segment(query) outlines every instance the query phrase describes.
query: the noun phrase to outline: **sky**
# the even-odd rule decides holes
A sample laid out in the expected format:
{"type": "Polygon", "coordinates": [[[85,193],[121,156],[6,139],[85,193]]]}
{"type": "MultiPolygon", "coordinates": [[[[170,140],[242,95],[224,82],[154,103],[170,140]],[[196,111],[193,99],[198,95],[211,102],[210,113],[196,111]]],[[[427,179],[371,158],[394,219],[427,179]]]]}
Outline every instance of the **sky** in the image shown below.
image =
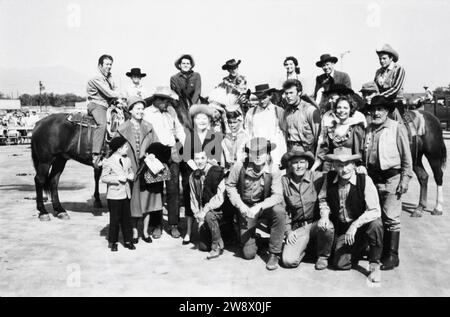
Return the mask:
{"type": "MultiPolygon", "coordinates": [[[[314,87],[315,77],[323,72],[315,64],[321,54],[329,53],[339,58],[336,68],[349,72],[353,87],[359,90],[363,83],[372,80],[379,65],[375,50],[387,42],[400,53],[399,63],[406,68],[405,92],[422,92],[425,84],[431,87],[446,86],[450,83],[450,49],[449,32],[450,2],[446,0],[371,1],[353,0],[334,1],[266,0],[148,0],[0,0],[0,69],[15,69],[36,72],[45,67],[62,67],[81,74],[73,78],[50,78],[45,84],[48,93],[62,81],[69,91],[71,86],[84,87],[79,81],[88,80],[96,71],[98,57],[106,52],[114,57],[113,76],[120,87],[126,87],[130,81],[124,74],[132,67],[140,67],[148,74],[142,84],[150,90],[157,86],[168,85],[170,76],[176,73],[173,61],[184,52],[192,54],[196,62],[195,70],[202,75],[202,95],[206,95],[225,75],[220,66],[227,60],[233,58],[242,60],[240,73],[246,76],[251,86],[264,83],[279,86],[285,75],[283,61],[286,56],[293,55],[299,60],[305,92],[311,93],[314,87]],[[348,51],[345,55],[342,62],[341,54],[348,51]]],[[[14,89],[17,84],[8,82],[8,77],[0,80],[0,91],[14,89]]],[[[78,89],[75,93],[86,94],[78,89]]]]}

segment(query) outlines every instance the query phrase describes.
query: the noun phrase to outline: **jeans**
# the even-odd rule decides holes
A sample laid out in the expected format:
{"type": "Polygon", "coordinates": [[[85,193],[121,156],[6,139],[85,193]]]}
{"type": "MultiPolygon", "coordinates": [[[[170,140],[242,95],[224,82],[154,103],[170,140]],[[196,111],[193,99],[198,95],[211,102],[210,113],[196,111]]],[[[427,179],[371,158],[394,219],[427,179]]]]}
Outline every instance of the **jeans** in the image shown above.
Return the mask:
{"type": "Polygon", "coordinates": [[[130,199],[115,200],[109,199],[107,201],[109,212],[110,217],[109,234],[108,241],[111,243],[117,243],[118,241],[120,226],[121,226],[125,244],[132,241],[132,228],[131,224],[130,199]]]}
{"type": "Polygon", "coordinates": [[[275,206],[261,211],[256,218],[252,218],[244,217],[241,213],[239,215],[240,238],[242,251],[244,259],[251,259],[255,258],[257,252],[256,237],[256,225],[263,219],[269,220],[270,231],[269,248],[269,252],[273,254],[281,254],[286,224],[286,214],[284,208],[280,205],[275,206]]]}
{"type": "Polygon", "coordinates": [[[334,227],[328,228],[324,231],[318,227],[318,221],[317,221],[295,229],[294,231],[297,235],[297,241],[293,244],[285,243],[284,246],[282,256],[282,263],[287,267],[292,268],[298,266],[305,255],[307,247],[313,242],[315,246],[316,253],[318,257],[329,258],[331,253],[331,250],[334,238],[334,227]]]}
{"type": "Polygon", "coordinates": [[[375,183],[378,191],[380,202],[380,208],[381,206],[383,224],[385,225],[386,230],[391,231],[400,231],[400,217],[402,209],[402,204],[401,199],[398,198],[396,194],[396,190],[400,182],[401,177],[400,173],[386,180],[386,183],[375,183]]]}
{"type": "Polygon", "coordinates": [[[106,118],[107,108],[101,105],[96,104],[91,102],[87,106],[88,114],[92,116],[95,120],[98,126],[93,132],[93,136],[92,153],[96,154],[100,154],[102,149],[105,137],[106,131],[106,118]]]}
{"type": "Polygon", "coordinates": [[[368,257],[369,263],[380,263],[383,246],[383,225],[381,219],[378,218],[358,228],[355,237],[354,245],[349,245],[345,243],[345,234],[350,225],[351,224],[335,223],[335,242],[333,250],[334,254],[332,261],[332,265],[337,269],[346,270],[351,268],[352,264],[352,259],[356,261],[368,242],[369,246],[369,255],[368,257]]]}

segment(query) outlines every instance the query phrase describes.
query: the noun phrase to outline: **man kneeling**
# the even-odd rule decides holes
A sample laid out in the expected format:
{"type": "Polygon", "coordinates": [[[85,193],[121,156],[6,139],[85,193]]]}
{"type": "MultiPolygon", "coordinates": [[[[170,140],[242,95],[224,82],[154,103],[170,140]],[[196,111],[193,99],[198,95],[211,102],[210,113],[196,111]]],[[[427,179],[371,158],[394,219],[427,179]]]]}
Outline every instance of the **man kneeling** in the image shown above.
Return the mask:
{"type": "Polygon", "coordinates": [[[271,143],[266,139],[261,137],[257,137],[250,140],[246,146],[245,151],[247,156],[243,163],[239,162],[235,163],[231,169],[226,184],[226,190],[232,205],[238,209],[239,213],[240,238],[243,257],[246,259],[252,259],[256,256],[257,250],[256,239],[256,227],[259,222],[264,219],[269,221],[270,233],[269,248],[270,256],[266,266],[267,269],[274,270],[278,268],[279,256],[281,252],[286,223],[285,218],[285,209],[280,205],[283,199],[282,195],[281,176],[280,171],[272,165],[270,153],[275,147],[275,144],[271,143]]]}
{"type": "Polygon", "coordinates": [[[281,169],[287,168],[287,173],[282,178],[283,194],[286,206],[286,210],[291,218],[291,229],[286,232],[286,240],[282,255],[282,261],[285,267],[291,268],[298,266],[305,255],[305,252],[308,246],[314,244],[316,253],[318,257],[315,267],[318,271],[327,268],[333,240],[334,234],[333,226],[330,224],[320,236],[318,222],[319,217],[318,202],[318,194],[322,187],[324,180],[323,173],[309,170],[314,161],[314,155],[310,152],[306,152],[293,149],[282,156],[281,163],[281,169]]]}
{"type": "Polygon", "coordinates": [[[225,193],[225,184],[223,168],[215,166],[208,162],[207,155],[203,150],[194,154],[194,161],[198,168],[191,174],[189,179],[190,189],[190,202],[193,213],[199,225],[200,237],[199,249],[203,251],[211,250],[207,258],[212,259],[221,255],[223,251],[224,245],[221,235],[219,223],[223,217],[223,211],[220,209],[224,201],[225,193]]]}
{"type": "MultiPolygon", "coordinates": [[[[333,154],[326,155],[325,159],[332,162],[335,170],[329,172],[324,182],[323,191],[319,194],[321,219],[318,224],[320,228],[325,229],[331,227],[331,221],[335,231],[334,255],[332,263],[335,268],[348,271],[358,260],[366,241],[369,243],[369,253],[368,257],[370,274],[369,279],[373,282],[380,282],[380,261],[383,245],[383,228],[381,220],[381,212],[377,190],[371,178],[365,174],[356,172],[355,162],[361,159],[360,154],[352,155],[350,149],[344,148],[336,148],[333,154]]],[[[319,231],[321,235],[327,231],[319,231]]]]}

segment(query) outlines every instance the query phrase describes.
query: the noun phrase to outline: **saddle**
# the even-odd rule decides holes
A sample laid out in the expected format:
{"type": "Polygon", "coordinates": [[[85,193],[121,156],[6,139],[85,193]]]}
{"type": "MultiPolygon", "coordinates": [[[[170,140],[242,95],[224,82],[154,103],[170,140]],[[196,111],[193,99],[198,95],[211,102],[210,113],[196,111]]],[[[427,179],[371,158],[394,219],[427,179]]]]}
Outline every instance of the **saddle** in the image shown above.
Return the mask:
{"type": "Polygon", "coordinates": [[[93,130],[97,128],[98,124],[97,126],[95,119],[90,115],[79,112],[70,114],[65,119],[78,127],[77,132],[77,144],[76,149],[77,153],[83,154],[89,157],[92,155],[93,130]]]}

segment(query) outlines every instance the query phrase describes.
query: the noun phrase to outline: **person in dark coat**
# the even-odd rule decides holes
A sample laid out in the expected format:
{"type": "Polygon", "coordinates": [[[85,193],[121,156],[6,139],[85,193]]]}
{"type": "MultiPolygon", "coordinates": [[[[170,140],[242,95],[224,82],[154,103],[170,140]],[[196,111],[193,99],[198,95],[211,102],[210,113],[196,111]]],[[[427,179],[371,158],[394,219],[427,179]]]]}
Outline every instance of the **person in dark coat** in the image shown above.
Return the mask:
{"type": "Polygon", "coordinates": [[[335,65],[339,59],[329,54],[324,54],[320,56],[320,60],[316,62],[316,66],[321,68],[325,73],[316,77],[316,81],[314,93],[314,97],[316,98],[316,103],[320,105],[320,100],[322,93],[327,91],[332,84],[341,84],[351,89],[351,81],[349,76],[347,73],[335,70],[335,65]]]}
{"type": "Polygon", "coordinates": [[[180,71],[170,78],[170,87],[178,96],[178,107],[176,107],[177,113],[182,124],[186,127],[190,129],[193,127],[188,112],[190,107],[194,104],[199,103],[201,92],[201,77],[199,73],[193,71],[195,64],[193,57],[188,54],[184,54],[175,61],[175,67],[180,71]]]}

